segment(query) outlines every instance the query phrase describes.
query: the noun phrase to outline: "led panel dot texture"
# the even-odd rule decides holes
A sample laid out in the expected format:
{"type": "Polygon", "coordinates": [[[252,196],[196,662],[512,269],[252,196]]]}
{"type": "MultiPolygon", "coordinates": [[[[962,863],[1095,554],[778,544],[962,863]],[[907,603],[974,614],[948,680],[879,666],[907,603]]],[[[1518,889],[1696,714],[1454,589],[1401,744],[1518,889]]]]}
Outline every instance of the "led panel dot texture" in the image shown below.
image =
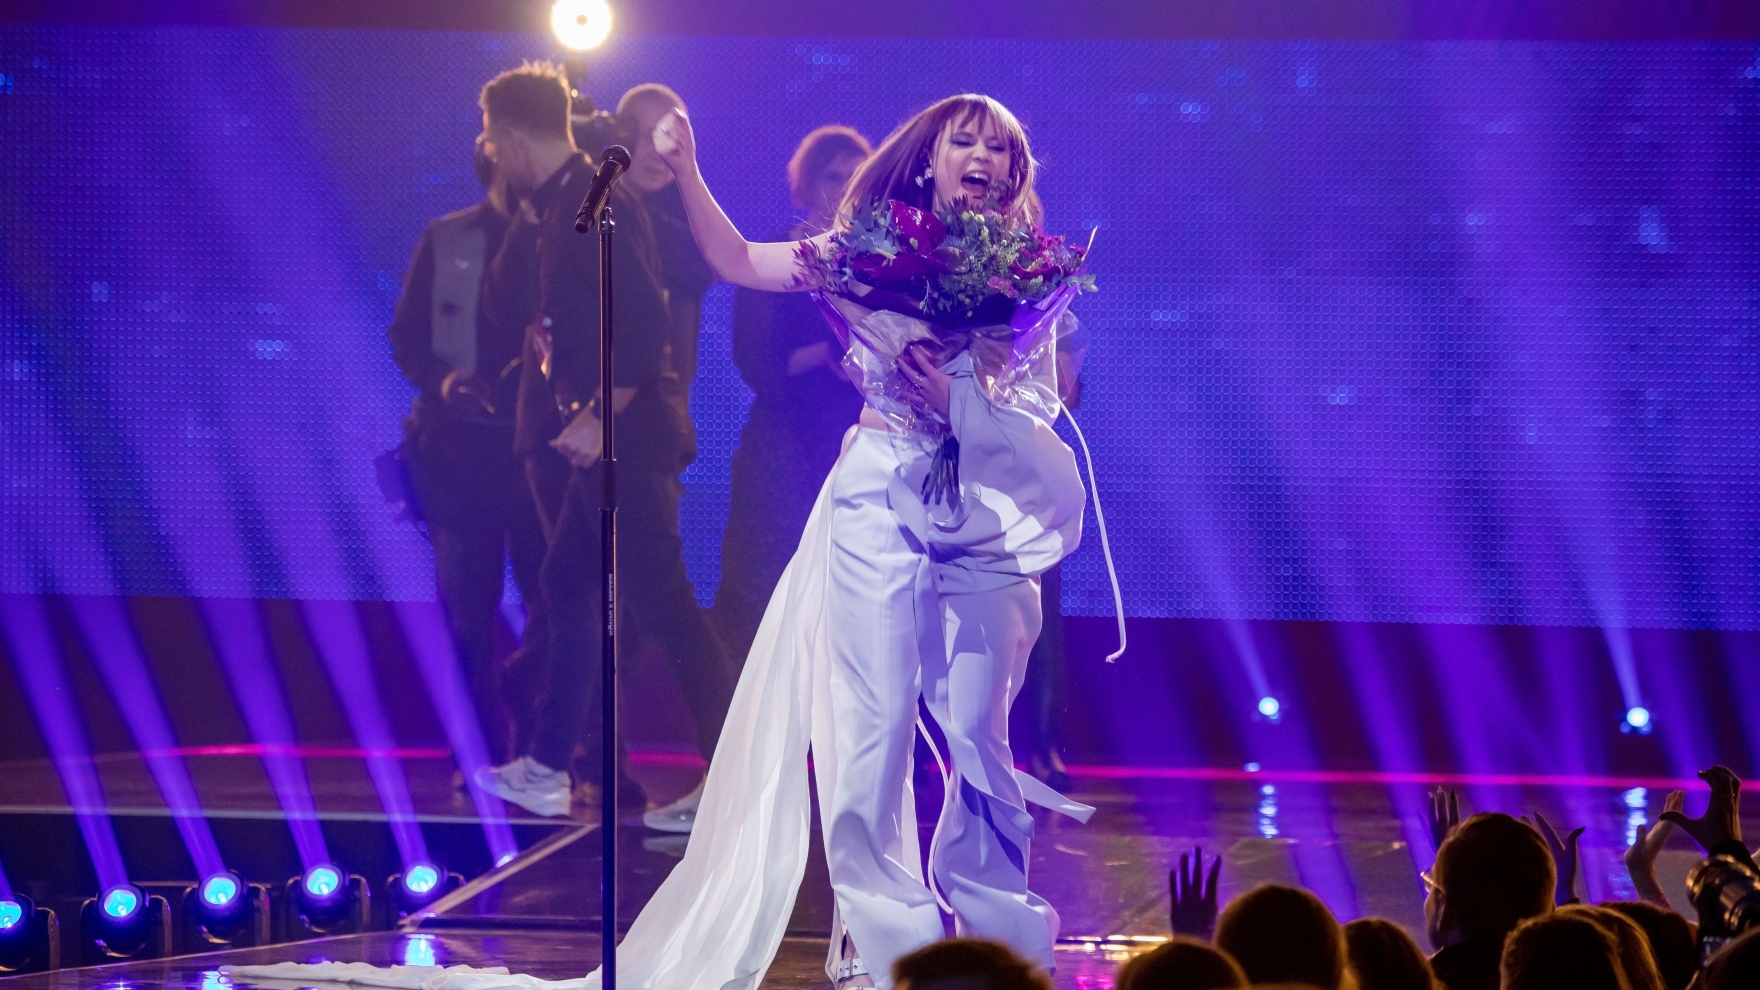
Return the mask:
{"type": "MultiPolygon", "coordinates": [[[[1094,445],[1129,612],[1133,615],[1760,628],[1760,584],[1760,59],[1753,44],[1079,42],[615,37],[595,59],[588,90],[608,104],[629,84],[660,79],[690,100],[710,184],[743,230],[767,235],[791,219],[782,170],[799,136],[823,122],[850,123],[876,138],[933,98],[966,89],[993,93],[1022,115],[1045,166],[1041,188],[1054,230],[1101,228],[1093,263],[1104,290],[1079,306],[1094,335],[1081,418],[1094,445]]],[[[543,38],[455,33],[10,25],[0,28],[0,196],[6,265],[0,285],[0,590],[414,599],[433,596],[431,552],[379,499],[371,459],[396,441],[410,397],[383,338],[417,234],[429,219],[480,197],[469,166],[477,87],[497,70],[550,53],[543,38]]],[[[701,597],[713,595],[731,452],[749,397],[727,357],[731,292],[710,292],[695,403],[702,455],[687,475],[684,540],[701,597]]],[[[1093,615],[1111,608],[1093,528],[1066,570],[1066,608],[1093,615]]]]}

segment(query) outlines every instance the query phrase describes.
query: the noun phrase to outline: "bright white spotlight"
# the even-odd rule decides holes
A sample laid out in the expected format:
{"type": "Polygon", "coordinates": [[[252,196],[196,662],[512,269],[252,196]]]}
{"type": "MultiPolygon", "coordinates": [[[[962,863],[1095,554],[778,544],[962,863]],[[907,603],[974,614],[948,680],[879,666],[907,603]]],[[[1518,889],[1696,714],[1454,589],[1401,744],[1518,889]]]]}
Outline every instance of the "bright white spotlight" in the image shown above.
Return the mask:
{"type": "Polygon", "coordinates": [[[1641,730],[1647,728],[1651,721],[1651,715],[1647,709],[1641,706],[1633,706],[1626,714],[1626,720],[1633,728],[1641,730]]]}
{"type": "Polygon", "coordinates": [[[577,51],[595,48],[604,42],[612,29],[613,12],[607,0],[557,0],[551,11],[551,26],[559,42],[569,49],[577,51]]]}
{"type": "Polygon", "coordinates": [[[1274,697],[1269,695],[1259,699],[1257,706],[1258,713],[1267,719],[1275,721],[1279,718],[1281,711],[1281,703],[1274,697]]]}

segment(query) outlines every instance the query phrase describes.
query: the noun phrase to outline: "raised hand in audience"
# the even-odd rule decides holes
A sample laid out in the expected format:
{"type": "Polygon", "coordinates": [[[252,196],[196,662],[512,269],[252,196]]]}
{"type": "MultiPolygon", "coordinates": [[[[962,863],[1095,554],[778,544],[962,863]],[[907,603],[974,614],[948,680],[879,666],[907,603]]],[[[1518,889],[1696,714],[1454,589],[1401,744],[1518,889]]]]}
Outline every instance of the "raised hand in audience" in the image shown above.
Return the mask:
{"type": "Polygon", "coordinates": [[[1705,813],[1697,818],[1687,818],[1681,810],[1663,812],[1660,819],[1678,826],[1695,840],[1707,853],[1722,843],[1742,840],[1739,806],[1740,779],[1727,767],[1719,765],[1699,772],[1698,776],[1711,786],[1711,797],[1705,813]]]}
{"type": "Polygon", "coordinates": [[[1171,899],[1171,925],[1175,934],[1209,940],[1213,934],[1218,913],[1218,877],[1222,859],[1218,855],[1210,866],[1207,884],[1204,877],[1204,867],[1201,845],[1188,854],[1181,854],[1178,868],[1169,873],[1169,884],[1171,899]]]}
{"type": "MultiPolygon", "coordinates": [[[[1562,905],[1576,902],[1575,884],[1579,869],[1578,842],[1585,829],[1580,826],[1571,831],[1561,840],[1557,832],[1543,816],[1536,812],[1532,822],[1545,840],[1554,861],[1556,874],[1555,905],[1562,905]]],[[[1523,821],[1528,822],[1528,818],[1524,816],[1523,821]]]]}
{"type": "Polygon", "coordinates": [[[1624,863],[1639,899],[1668,909],[1669,904],[1656,875],[1655,862],[1675,828],[1674,824],[1666,819],[1667,814],[1680,812],[1684,804],[1684,791],[1676,790],[1666,796],[1661,819],[1654,826],[1646,824],[1637,826],[1633,843],[1624,854],[1624,863]]]}
{"type": "Polygon", "coordinates": [[[1440,850],[1441,845],[1459,826],[1461,819],[1458,793],[1438,787],[1429,794],[1430,805],[1426,814],[1426,822],[1431,834],[1433,849],[1440,850]]]}

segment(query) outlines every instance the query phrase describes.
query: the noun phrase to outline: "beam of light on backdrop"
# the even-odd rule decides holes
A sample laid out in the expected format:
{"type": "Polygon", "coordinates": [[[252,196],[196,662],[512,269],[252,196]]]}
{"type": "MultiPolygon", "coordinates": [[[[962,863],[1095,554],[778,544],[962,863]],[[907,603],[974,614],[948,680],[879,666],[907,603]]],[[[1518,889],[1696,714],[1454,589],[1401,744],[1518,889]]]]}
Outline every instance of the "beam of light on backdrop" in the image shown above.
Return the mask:
{"type": "Polygon", "coordinates": [[[262,764],[290,830],[303,866],[307,869],[330,861],[303,762],[297,754],[297,738],[272,656],[259,604],[251,600],[210,598],[199,602],[210,640],[225,671],[237,705],[254,740],[262,747],[262,764]]]}
{"type": "MultiPolygon", "coordinates": [[[[1214,42],[611,36],[592,56],[598,96],[660,78],[690,100],[707,171],[742,230],[776,231],[793,219],[782,168],[802,133],[832,119],[880,136],[909,112],[955,90],[987,90],[1021,113],[1047,166],[1040,188],[1054,232],[1100,227],[1097,294],[1079,304],[1093,336],[1083,399],[1128,603],[1138,617],[1420,623],[1451,705],[1442,715],[1475,773],[1512,768],[1546,747],[1485,734],[1511,697],[1497,642],[1453,631],[1468,624],[1599,627],[1621,696],[1582,724],[1612,728],[1642,708],[1673,764],[1701,749],[1675,714],[1696,695],[1674,646],[1643,629],[1760,630],[1751,563],[1760,556],[1760,329],[1753,320],[1751,260],[1760,250],[1760,115],[1752,112],[1760,71],[1752,43],[1214,42]]],[[[396,442],[409,395],[383,340],[413,243],[428,219],[481,197],[469,163],[481,81],[555,45],[544,36],[5,24],[0,45],[11,78],[0,181],[10,222],[33,233],[28,279],[0,284],[0,427],[18,442],[0,450],[0,516],[35,534],[62,581],[52,588],[16,541],[0,544],[0,591],[432,600],[432,551],[382,509],[371,459],[396,442]],[[164,238],[165,215],[184,216],[200,236],[164,238]],[[70,527],[64,506],[85,505],[102,525],[70,527]],[[103,154],[75,137],[106,134],[103,154]]],[[[681,512],[688,567],[704,600],[714,593],[731,455],[749,398],[729,358],[731,292],[710,291],[693,405],[700,447],[681,512]]],[[[1065,610],[1103,615],[1110,592],[1092,540],[1065,567],[1065,610]]],[[[1269,670],[1267,690],[1287,712],[1302,702],[1269,670]]]]}
{"type": "Polygon", "coordinates": [[[161,702],[159,692],[133,629],[133,622],[120,600],[109,596],[75,596],[67,600],[85,643],[173,817],[200,878],[224,873],[226,868],[183,759],[176,754],[177,742],[161,702]]]}
{"type": "MultiPolygon", "coordinates": [[[[429,697],[444,726],[485,831],[485,838],[497,867],[517,856],[518,847],[507,822],[505,805],[499,798],[484,792],[473,782],[477,769],[489,764],[487,745],[440,606],[428,603],[398,602],[395,609],[409,647],[421,671],[429,697]]],[[[509,610],[510,620],[515,613],[523,621],[523,611],[509,610]]]]}
{"type": "Polygon", "coordinates": [[[36,596],[0,595],[0,625],[17,673],[77,821],[101,887],[106,890],[128,887],[128,876],[92,759],[83,721],[57,645],[44,602],[36,596]]]}
{"type": "MultiPolygon", "coordinates": [[[[1603,625],[1590,588],[1606,587],[1626,628],[1760,628],[1760,606],[1742,563],[1760,550],[1760,452],[1748,439],[1760,406],[1760,338],[1750,317],[1745,261],[1760,247],[1760,207],[1735,192],[1760,179],[1760,119],[1725,109],[1752,105],[1754,50],[1741,44],[1264,43],[616,37],[594,54],[594,82],[603,92],[664,78],[691,101],[707,168],[742,227],[768,231],[791,217],[782,168],[801,133],[831,119],[881,135],[907,112],[953,90],[986,88],[1023,114],[1048,165],[1041,188],[1053,230],[1102,229],[1094,264],[1106,290],[1081,302],[1093,336],[1084,409],[1112,507],[1126,598],[1139,616],[1222,617],[1197,553],[1221,553],[1243,618],[1603,625]],[[1170,515],[1205,504],[1214,533],[1202,548],[1165,540],[1170,515]]],[[[75,401],[105,408],[142,479],[126,485],[100,457],[70,475],[43,462],[82,453],[34,448],[30,430],[6,454],[5,514],[43,524],[47,554],[68,559],[63,590],[245,596],[432,598],[431,554],[382,509],[370,461],[395,441],[408,394],[382,339],[413,243],[427,219],[481,197],[469,163],[481,81],[549,45],[531,36],[6,25],[0,47],[18,65],[4,173],[10,204],[59,262],[38,294],[0,288],[1,388],[58,417],[75,401]],[[89,572],[85,545],[57,544],[50,509],[69,500],[157,524],[174,551],[115,579],[89,572]],[[228,221],[177,244],[155,234],[167,209],[228,221]],[[86,342],[80,367],[45,362],[34,342],[45,329],[86,342]],[[102,132],[136,155],[85,154],[62,140],[102,132]],[[261,202],[313,220],[312,235],[258,215],[261,202]],[[92,71],[114,63],[142,74],[120,91],[92,71]],[[103,210],[68,209],[98,186],[116,190],[103,210]],[[203,467],[217,448],[237,449],[231,475],[203,467]],[[103,261],[77,247],[103,234],[103,261]]],[[[727,465],[747,399],[726,355],[730,294],[711,292],[695,396],[701,451],[684,511],[690,569],[705,597],[712,592],[727,465]]],[[[1066,606],[1103,615],[1110,592],[1089,546],[1066,572],[1066,606]]],[[[42,592],[27,560],[0,555],[0,587],[42,592]]],[[[138,552],[114,526],[98,533],[121,558],[138,552]]]]}
{"type": "MultiPolygon", "coordinates": [[[[374,675],[374,662],[354,601],[306,601],[300,603],[309,634],[329,675],[354,737],[365,752],[364,759],[399,850],[404,870],[428,860],[425,842],[416,818],[403,768],[395,752],[397,748],[374,675]]],[[[442,718],[457,717],[456,713],[447,712],[442,718]]]]}

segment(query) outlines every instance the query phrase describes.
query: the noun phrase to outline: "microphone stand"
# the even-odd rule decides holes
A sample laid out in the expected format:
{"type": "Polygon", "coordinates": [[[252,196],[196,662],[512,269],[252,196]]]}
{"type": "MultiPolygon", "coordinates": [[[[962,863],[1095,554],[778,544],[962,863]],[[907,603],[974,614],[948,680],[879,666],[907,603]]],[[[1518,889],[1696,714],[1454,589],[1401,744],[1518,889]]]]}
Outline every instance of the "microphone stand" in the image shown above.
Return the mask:
{"type": "Polygon", "coordinates": [[[617,990],[617,940],[616,879],[618,806],[617,793],[618,764],[616,684],[616,638],[617,596],[616,523],[617,501],[614,420],[612,265],[612,243],[616,224],[608,201],[598,216],[600,269],[600,386],[602,445],[601,571],[602,583],[601,726],[602,744],[601,835],[602,989],[617,990]]]}

